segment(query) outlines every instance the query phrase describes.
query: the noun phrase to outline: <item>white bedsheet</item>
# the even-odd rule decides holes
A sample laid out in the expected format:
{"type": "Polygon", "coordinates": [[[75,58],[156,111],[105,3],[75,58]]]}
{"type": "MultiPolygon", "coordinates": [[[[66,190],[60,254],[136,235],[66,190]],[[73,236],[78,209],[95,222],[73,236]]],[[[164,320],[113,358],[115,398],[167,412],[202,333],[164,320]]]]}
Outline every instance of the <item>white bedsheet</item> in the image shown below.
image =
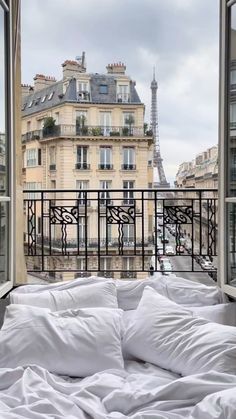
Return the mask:
{"type": "Polygon", "coordinates": [[[21,367],[14,369],[0,369],[0,419],[37,419],[48,418],[59,419],[63,418],[70,419],[122,419],[126,418],[137,419],[181,419],[185,418],[192,419],[234,419],[236,415],[236,377],[232,375],[213,372],[180,378],[176,375],[149,364],[137,363],[133,361],[126,363],[125,371],[117,370],[107,370],[83,379],[73,379],[56,376],[37,366],[21,367]]]}

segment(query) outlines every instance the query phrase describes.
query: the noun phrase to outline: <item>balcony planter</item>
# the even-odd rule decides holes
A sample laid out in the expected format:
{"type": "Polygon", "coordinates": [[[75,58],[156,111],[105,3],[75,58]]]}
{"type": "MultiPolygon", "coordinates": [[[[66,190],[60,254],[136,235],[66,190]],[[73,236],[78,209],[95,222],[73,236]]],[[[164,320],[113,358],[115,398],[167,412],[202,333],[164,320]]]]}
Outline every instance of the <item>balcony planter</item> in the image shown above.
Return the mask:
{"type": "Polygon", "coordinates": [[[110,136],[120,136],[120,132],[118,131],[111,131],[110,134],[110,136]]]}
{"type": "Polygon", "coordinates": [[[93,136],[98,136],[102,135],[102,131],[100,127],[93,127],[91,131],[93,136]]]}
{"type": "Polygon", "coordinates": [[[145,133],[146,136],[153,136],[153,132],[150,128],[150,130],[147,130],[145,133]]]}
{"type": "Polygon", "coordinates": [[[123,127],[122,129],[122,133],[124,136],[128,136],[129,134],[129,128],[127,127],[123,127]]]}

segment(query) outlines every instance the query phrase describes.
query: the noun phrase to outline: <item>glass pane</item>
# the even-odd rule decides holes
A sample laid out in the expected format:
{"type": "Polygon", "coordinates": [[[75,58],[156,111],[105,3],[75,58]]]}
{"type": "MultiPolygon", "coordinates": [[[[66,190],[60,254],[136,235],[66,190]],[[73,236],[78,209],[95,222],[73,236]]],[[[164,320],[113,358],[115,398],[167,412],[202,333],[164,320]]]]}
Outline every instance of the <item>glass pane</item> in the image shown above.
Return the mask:
{"type": "Polygon", "coordinates": [[[9,204],[7,203],[0,203],[0,284],[4,282],[9,279],[8,276],[8,224],[8,220],[9,218],[8,214],[9,204]]]}
{"type": "Polygon", "coordinates": [[[6,125],[5,121],[6,115],[6,108],[5,75],[5,41],[4,36],[5,32],[4,15],[4,11],[0,6],[0,195],[7,195],[6,170],[6,146],[7,142],[6,137],[6,125]]]}

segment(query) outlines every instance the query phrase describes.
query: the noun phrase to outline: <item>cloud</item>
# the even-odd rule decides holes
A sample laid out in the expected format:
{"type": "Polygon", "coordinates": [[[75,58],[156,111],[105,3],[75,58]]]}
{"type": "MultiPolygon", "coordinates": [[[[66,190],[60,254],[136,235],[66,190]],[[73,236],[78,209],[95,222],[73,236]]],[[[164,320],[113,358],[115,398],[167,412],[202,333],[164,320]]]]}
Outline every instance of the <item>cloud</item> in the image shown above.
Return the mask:
{"type": "Polygon", "coordinates": [[[146,107],[146,121],[150,120],[150,105],[151,101],[150,88],[153,66],[156,66],[159,86],[158,95],[159,125],[161,148],[167,177],[173,178],[182,160],[191,160],[195,154],[217,143],[218,85],[218,0],[118,0],[85,0],[22,0],[22,68],[23,81],[29,83],[36,73],[43,73],[61,78],[61,64],[64,60],[81,54],[82,50],[86,51],[87,67],[89,72],[104,72],[107,63],[121,60],[127,64],[127,73],[137,82],[136,86],[139,94],[146,107]]]}

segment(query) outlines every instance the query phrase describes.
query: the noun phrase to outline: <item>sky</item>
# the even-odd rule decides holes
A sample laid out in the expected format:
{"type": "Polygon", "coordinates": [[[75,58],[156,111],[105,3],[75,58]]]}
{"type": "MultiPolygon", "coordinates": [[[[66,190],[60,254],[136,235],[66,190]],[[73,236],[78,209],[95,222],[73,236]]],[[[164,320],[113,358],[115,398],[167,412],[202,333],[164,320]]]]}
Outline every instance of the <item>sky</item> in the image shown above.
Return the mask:
{"type": "Polygon", "coordinates": [[[94,73],[105,73],[107,64],[119,61],[124,62],[127,68],[126,73],[135,80],[138,93],[146,107],[145,120],[150,123],[150,113],[151,95],[150,86],[154,65],[158,82],[158,111],[161,154],[167,178],[172,184],[179,166],[184,161],[190,161],[199,153],[216,144],[218,140],[218,65],[219,8],[218,0],[66,0],[22,0],[22,82],[32,84],[33,77],[37,73],[54,76],[58,79],[62,78],[61,64],[67,59],[74,59],[84,51],[86,52],[87,71],[94,73]]]}

